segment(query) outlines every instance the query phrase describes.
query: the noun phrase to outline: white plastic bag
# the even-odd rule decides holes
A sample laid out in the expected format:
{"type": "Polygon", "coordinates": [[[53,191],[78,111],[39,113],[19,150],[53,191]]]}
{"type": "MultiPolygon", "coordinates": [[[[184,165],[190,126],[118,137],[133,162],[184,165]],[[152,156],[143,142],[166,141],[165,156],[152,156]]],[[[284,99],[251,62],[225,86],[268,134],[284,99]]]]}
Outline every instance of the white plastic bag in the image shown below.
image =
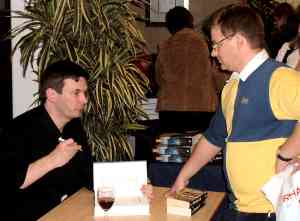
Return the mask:
{"type": "Polygon", "coordinates": [[[276,175],[269,181],[263,186],[262,190],[266,195],[266,197],[270,200],[274,207],[276,214],[276,221],[300,221],[300,171],[295,172],[297,173],[292,174],[294,167],[292,165],[287,167],[284,171],[276,175]]]}

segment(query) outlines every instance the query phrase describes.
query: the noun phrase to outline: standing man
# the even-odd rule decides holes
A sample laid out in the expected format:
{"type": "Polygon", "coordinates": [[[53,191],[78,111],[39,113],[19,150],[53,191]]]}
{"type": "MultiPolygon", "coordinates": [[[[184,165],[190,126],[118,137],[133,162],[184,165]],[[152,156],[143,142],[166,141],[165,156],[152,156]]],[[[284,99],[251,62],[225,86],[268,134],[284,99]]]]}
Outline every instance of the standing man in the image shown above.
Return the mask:
{"type": "Polygon", "coordinates": [[[78,65],[69,61],[59,61],[47,67],[40,81],[39,94],[41,105],[19,116],[13,120],[9,128],[3,133],[2,150],[8,163],[14,162],[15,170],[10,172],[16,176],[15,183],[16,198],[14,203],[15,213],[19,220],[36,220],[58,204],[68,196],[72,194],[84,186],[91,188],[92,178],[92,162],[90,149],[89,149],[84,131],[79,118],[87,102],[87,87],[88,73],[78,65]]]}
{"type": "Polygon", "coordinates": [[[185,164],[172,187],[171,192],[177,191],[185,187],[192,176],[207,163],[223,148],[224,154],[225,174],[230,192],[230,208],[224,214],[224,221],[272,221],[276,219],[272,205],[261,191],[262,186],[274,175],[285,168],[289,164],[295,164],[299,166],[300,144],[300,97],[300,74],[269,58],[265,48],[263,22],[257,13],[249,7],[237,5],[232,5],[218,10],[213,16],[213,22],[211,26],[212,55],[218,59],[223,69],[234,72],[231,78],[223,90],[221,105],[203,136],[198,143],[191,157],[185,164]]]}

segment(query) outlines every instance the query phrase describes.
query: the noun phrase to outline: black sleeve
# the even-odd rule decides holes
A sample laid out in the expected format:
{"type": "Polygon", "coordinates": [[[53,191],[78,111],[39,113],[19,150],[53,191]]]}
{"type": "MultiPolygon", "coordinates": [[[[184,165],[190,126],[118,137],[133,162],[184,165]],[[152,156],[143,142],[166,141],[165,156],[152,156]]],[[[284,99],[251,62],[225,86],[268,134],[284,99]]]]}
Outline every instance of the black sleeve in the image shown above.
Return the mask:
{"type": "Polygon", "coordinates": [[[22,133],[15,124],[12,123],[10,128],[7,128],[2,132],[1,137],[2,146],[1,147],[1,161],[4,166],[4,170],[7,176],[6,181],[13,183],[13,188],[18,189],[22,185],[25,179],[29,162],[25,158],[25,147],[24,136],[22,136],[22,133]]]}

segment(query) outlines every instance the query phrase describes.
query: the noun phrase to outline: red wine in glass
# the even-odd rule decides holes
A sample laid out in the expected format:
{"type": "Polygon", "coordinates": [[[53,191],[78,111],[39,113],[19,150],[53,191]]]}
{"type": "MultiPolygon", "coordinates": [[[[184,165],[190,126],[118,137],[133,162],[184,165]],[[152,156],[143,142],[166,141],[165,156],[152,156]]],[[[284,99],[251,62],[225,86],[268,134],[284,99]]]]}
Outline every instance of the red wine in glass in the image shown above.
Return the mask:
{"type": "Polygon", "coordinates": [[[108,211],[112,206],[114,202],[114,198],[112,197],[98,197],[98,202],[101,207],[104,211],[108,211]]]}
{"type": "Polygon", "coordinates": [[[114,192],[113,187],[107,186],[97,187],[97,199],[98,203],[100,206],[104,211],[104,215],[107,216],[107,212],[112,206],[114,202],[115,197],[114,196],[114,192]]]}

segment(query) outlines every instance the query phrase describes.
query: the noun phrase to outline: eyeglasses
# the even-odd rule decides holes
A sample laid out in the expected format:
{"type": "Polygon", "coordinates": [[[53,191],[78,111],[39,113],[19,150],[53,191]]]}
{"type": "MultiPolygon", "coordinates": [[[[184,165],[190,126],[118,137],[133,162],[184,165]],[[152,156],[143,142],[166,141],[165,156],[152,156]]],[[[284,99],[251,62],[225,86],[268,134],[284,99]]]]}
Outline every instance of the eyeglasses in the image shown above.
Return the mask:
{"type": "Polygon", "coordinates": [[[233,37],[234,35],[235,34],[231,34],[227,36],[216,42],[213,42],[212,44],[212,48],[213,50],[221,47],[223,42],[228,39],[233,37]]]}

